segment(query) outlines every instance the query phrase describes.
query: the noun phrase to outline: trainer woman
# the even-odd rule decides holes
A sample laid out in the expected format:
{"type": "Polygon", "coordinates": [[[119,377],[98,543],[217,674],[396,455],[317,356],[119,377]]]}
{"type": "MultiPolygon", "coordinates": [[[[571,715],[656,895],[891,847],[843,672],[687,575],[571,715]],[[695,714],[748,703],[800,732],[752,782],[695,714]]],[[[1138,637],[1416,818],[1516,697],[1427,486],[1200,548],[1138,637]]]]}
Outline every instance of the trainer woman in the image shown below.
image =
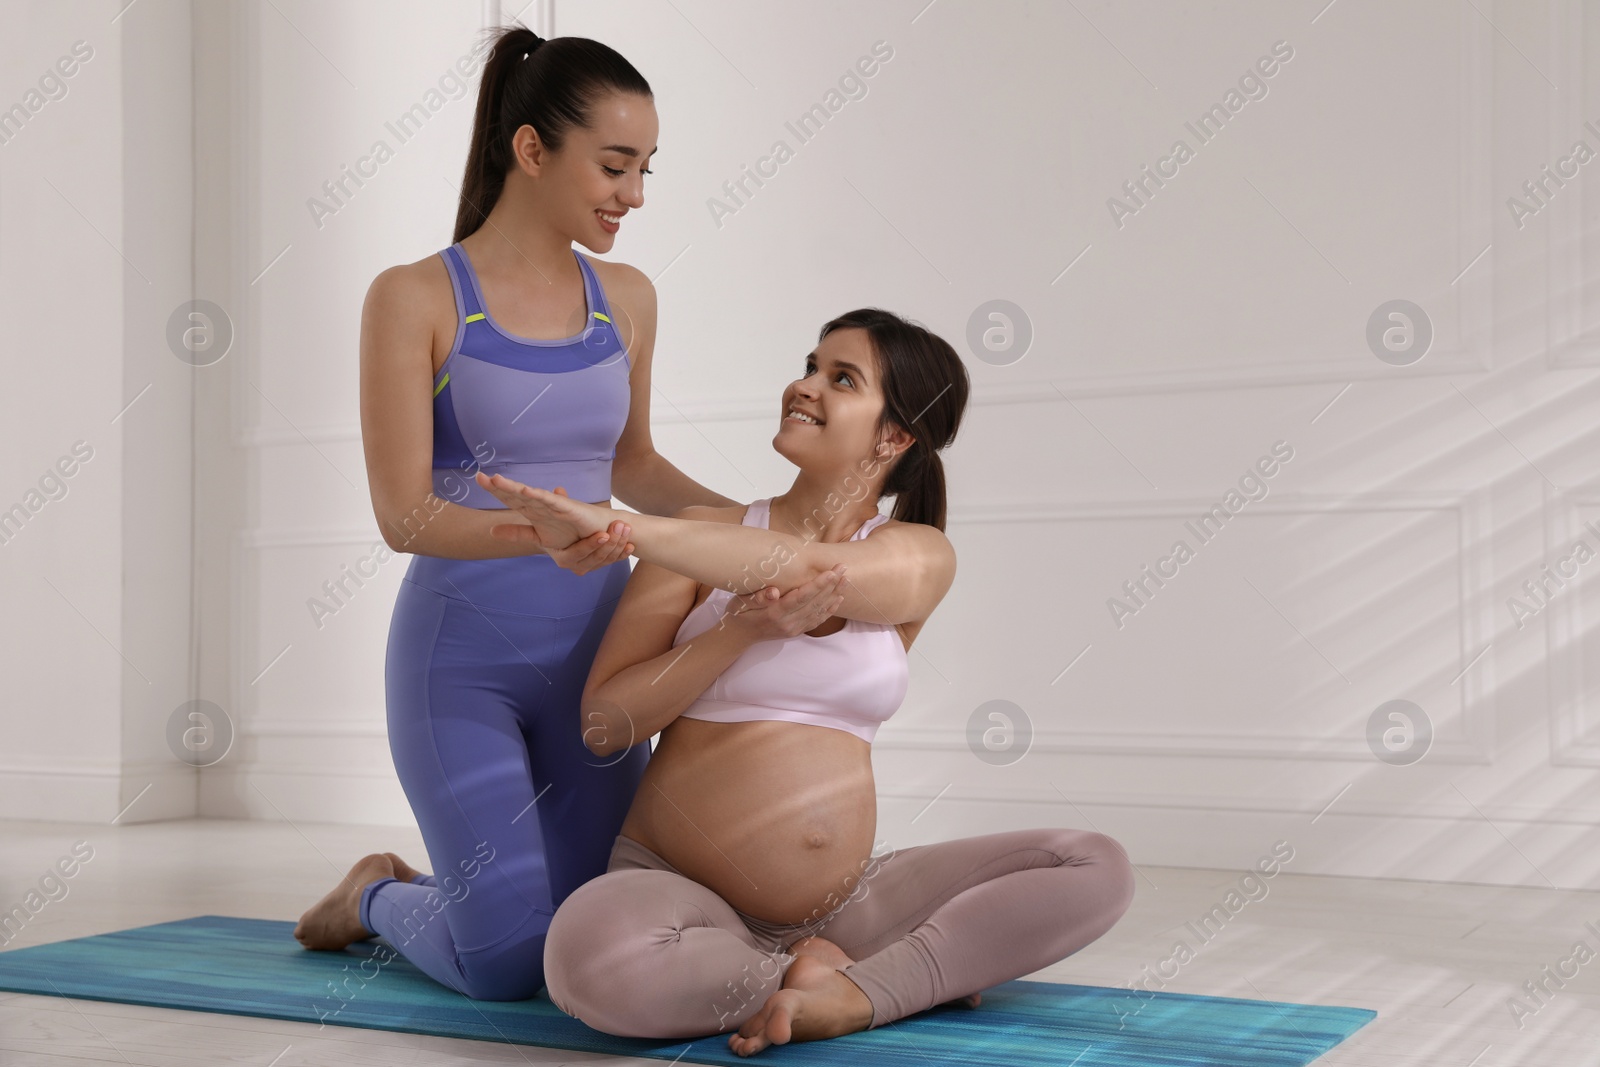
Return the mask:
{"type": "Polygon", "coordinates": [[[644,514],[671,514],[689,505],[731,505],[655,452],[648,422],[656,298],[648,277],[629,265],[590,259],[572,247],[609,252],[625,215],[639,207],[659,129],[650,86],[628,61],[603,43],[581,38],[543,39],[519,26],[499,32],[483,71],[452,245],[437,255],[380,273],[365,299],[361,342],[361,405],[364,446],[375,514],[389,546],[414,554],[394,607],[386,658],[387,723],[392,756],[437,876],[421,875],[391,853],[366,856],[294,929],[307,948],[334,949],[379,934],[426,974],[473,999],[531,998],[543,984],[544,940],[554,909],[579,885],[600,874],[649,757],[648,745],[598,759],[582,745],[578,705],[594,654],[629,576],[625,521],[547,554],[531,539],[513,543],[490,536],[491,525],[520,521],[472,480],[480,469],[606,506],[614,495],[644,514]]]}
{"type": "MultiPolygon", "coordinates": [[[[546,944],[546,986],[554,1004],[597,1029],[624,1037],[685,1038],[728,1031],[731,1050],[745,1056],[775,1043],[830,1037],[881,1025],[947,1001],[976,1006],[980,990],[1053,964],[1100,937],[1125,913],[1134,893],[1133,871],[1118,842],[1096,832],[1060,828],[1020,829],[873,854],[876,806],[870,742],[907,692],[907,650],[954,580],[956,557],[944,533],[945,485],[939,453],[954,437],[969,393],[965,369],[947,342],[889,313],[866,308],[827,322],[800,378],[783,391],[774,448],[800,470],[785,493],[741,507],[687,509],[674,518],[638,516],[632,536],[639,559],[598,651],[583,697],[586,745],[603,758],[662,734],[602,876],[580,887],[558,910],[546,944]],[[751,623],[729,596],[764,584],[790,598],[819,577],[847,569],[816,628],[776,636],[763,612],[751,623]],[[895,495],[893,518],[877,512],[881,494],[895,495]]],[[[478,481],[532,524],[504,528],[505,535],[559,546],[607,528],[614,511],[479,474],[478,481]]]]}

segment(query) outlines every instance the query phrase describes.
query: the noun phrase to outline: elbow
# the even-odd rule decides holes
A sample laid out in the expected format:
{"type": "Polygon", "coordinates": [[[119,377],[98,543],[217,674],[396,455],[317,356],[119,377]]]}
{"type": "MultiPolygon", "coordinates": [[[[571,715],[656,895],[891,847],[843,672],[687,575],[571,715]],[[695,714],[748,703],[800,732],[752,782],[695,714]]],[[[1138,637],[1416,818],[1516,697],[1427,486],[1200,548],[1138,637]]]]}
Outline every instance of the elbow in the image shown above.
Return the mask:
{"type": "Polygon", "coordinates": [[[598,757],[606,757],[630,747],[634,742],[631,719],[621,707],[614,702],[598,696],[584,698],[581,706],[582,742],[589,751],[598,757]]]}
{"type": "Polygon", "coordinates": [[[390,525],[380,518],[379,522],[382,539],[385,545],[394,552],[399,553],[407,551],[406,542],[392,533],[390,525]]]}
{"type": "Polygon", "coordinates": [[[608,733],[605,727],[592,724],[587,724],[583,731],[582,740],[585,747],[595,756],[604,758],[612,754],[612,749],[608,743],[608,733]]]}
{"type": "Polygon", "coordinates": [[[654,462],[658,455],[653,447],[624,448],[619,445],[613,458],[612,467],[613,482],[620,477],[630,477],[636,473],[644,471],[654,462]]]}
{"type": "Polygon", "coordinates": [[[423,538],[430,520],[443,508],[445,502],[429,493],[424,504],[408,509],[397,506],[376,506],[374,511],[384,543],[395,552],[406,553],[418,553],[423,551],[423,538]]]}
{"type": "Polygon", "coordinates": [[[603,757],[609,755],[607,740],[609,731],[605,721],[605,715],[594,709],[592,700],[586,699],[582,702],[580,720],[582,729],[581,738],[584,747],[597,756],[603,757]]]}
{"type": "Polygon", "coordinates": [[[631,508],[642,513],[652,513],[639,506],[641,502],[637,487],[641,485],[654,485],[658,480],[653,475],[653,465],[658,454],[651,448],[624,450],[619,446],[613,459],[611,479],[613,496],[631,508]]]}
{"type": "Polygon", "coordinates": [[[394,553],[414,553],[420,551],[417,534],[396,526],[395,520],[387,519],[380,519],[380,531],[384,542],[394,553]]]}

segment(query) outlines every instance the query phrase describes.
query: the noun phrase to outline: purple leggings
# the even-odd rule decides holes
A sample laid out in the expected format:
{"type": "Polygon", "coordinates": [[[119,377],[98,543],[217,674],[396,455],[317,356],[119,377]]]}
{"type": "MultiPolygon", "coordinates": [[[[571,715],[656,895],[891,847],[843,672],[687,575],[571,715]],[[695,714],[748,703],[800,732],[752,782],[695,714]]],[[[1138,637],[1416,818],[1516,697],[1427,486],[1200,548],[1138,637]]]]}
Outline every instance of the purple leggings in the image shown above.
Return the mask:
{"type": "Polygon", "coordinates": [[[1124,914],[1134,894],[1134,872],[1120,844],[1103,834],[1075,829],[1042,828],[1016,830],[894,850],[871,861],[847,899],[825,915],[797,924],[775,924],[746,915],[633,839],[618,835],[605,873],[581,886],[559,906],[548,930],[544,958],[546,990],[557,1007],[597,1030],[620,1036],[663,1039],[696,1037],[735,1029],[778,989],[794,956],[784,950],[802,937],[816,935],[836,944],[856,962],[842,970],[872,1002],[873,1028],[1053,965],[1100,937],[1124,914]]]}

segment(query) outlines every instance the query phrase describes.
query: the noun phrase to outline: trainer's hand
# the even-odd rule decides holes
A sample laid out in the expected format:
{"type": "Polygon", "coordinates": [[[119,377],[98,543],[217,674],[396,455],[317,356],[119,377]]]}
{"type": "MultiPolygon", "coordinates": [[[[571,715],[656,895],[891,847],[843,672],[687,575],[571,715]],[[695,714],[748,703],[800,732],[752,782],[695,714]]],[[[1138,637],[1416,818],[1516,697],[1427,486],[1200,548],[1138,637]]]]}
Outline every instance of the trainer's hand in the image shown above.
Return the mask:
{"type": "Polygon", "coordinates": [[[612,524],[610,530],[590,535],[565,548],[546,548],[546,553],[562,567],[580,576],[627,558],[632,552],[634,546],[627,539],[629,528],[619,520],[612,524]]]}
{"type": "Polygon", "coordinates": [[[829,618],[845,599],[836,592],[844,580],[845,568],[839,565],[780,596],[774,587],[769,586],[752,593],[731,598],[724,618],[725,624],[737,628],[754,642],[789,638],[816,628],[829,618]]]}

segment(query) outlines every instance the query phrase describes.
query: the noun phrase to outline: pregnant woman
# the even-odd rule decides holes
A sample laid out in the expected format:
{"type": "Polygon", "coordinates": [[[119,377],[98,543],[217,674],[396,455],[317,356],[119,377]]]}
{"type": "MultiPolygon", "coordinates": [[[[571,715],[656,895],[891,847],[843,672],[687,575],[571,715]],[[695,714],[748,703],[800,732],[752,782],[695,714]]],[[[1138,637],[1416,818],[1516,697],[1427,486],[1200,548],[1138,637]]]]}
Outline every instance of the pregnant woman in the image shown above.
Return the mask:
{"type": "Polygon", "coordinates": [[[520,520],[472,481],[476,471],[498,472],[602,506],[615,495],[644,514],[671,514],[687,506],[734,504],[687,477],[654,450],[649,429],[650,364],[655,328],[655,295],[649,279],[632,266],[590,260],[571,246],[609,252],[624,214],[643,205],[643,174],[656,145],[657,121],[649,85],[620,54],[582,37],[543,40],[518,26],[501,32],[484,68],[453,244],[434,257],[384,271],[372,284],[363,313],[360,380],[363,435],[375,513],[390,547],[414,554],[394,606],[385,667],[388,735],[397,771],[436,873],[423,876],[392,854],[367,855],[295,928],[307,948],[337,949],[380,934],[424,973],[473,999],[531,998],[543,984],[544,941],[554,909],[578,886],[600,874],[649,758],[648,745],[598,759],[581,741],[580,698],[598,644],[629,576],[625,521],[547,553],[534,541],[492,537],[490,527],[520,520]]]}
{"type": "MultiPolygon", "coordinates": [[[[908,686],[908,648],[953,581],[956,557],[945,535],[944,479],[939,454],[956,432],[969,393],[965,369],[947,342],[889,313],[867,308],[827,322],[800,378],[784,390],[773,448],[800,469],[788,491],[745,507],[687,508],[676,517],[636,516],[632,525],[637,564],[600,646],[583,694],[584,744],[605,758],[662,734],[602,876],[580,887],[558,910],[546,944],[546,986],[554,1004],[598,1030],[626,1037],[685,1038],[727,1031],[731,1050],[746,1056],[771,1044],[828,1037],[880,1026],[945,1001],[977,1006],[979,991],[1058,962],[1103,935],[1127,909],[1135,891],[1132,866],[1114,839],[1078,829],[1020,829],[873,854],[876,802],[869,749],[877,727],[895,712],[908,686]],[[794,597],[828,575],[840,575],[824,611],[796,617],[833,616],[807,632],[772,636],[771,612],[746,612],[732,594],[794,597]],[[882,493],[896,496],[892,519],[876,511],[882,493]]],[[[560,546],[607,528],[618,513],[481,473],[477,480],[529,520],[498,535],[560,546]]]]}

